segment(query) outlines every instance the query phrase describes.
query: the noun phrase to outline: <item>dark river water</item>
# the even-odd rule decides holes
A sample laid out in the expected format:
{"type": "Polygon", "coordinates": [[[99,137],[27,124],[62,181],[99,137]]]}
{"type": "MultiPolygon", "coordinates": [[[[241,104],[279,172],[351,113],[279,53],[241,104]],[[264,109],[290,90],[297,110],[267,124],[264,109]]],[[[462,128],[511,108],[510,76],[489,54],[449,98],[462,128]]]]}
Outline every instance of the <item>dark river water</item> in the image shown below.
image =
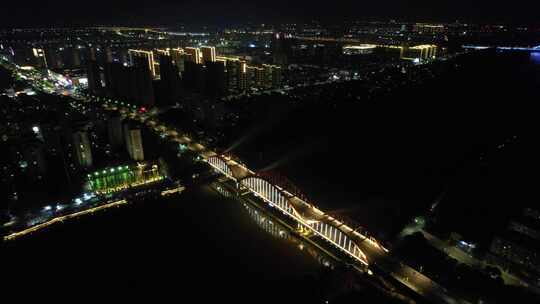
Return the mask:
{"type": "Polygon", "coordinates": [[[130,297],[179,297],[193,299],[203,302],[219,298],[225,300],[244,300],[254,296],[266,299],[276,298],[280,295],[296,295],[317,301],[323,299],[319,281],[324,268],[331,269],[323,263],[332,262],[307,244],[292,236],[287,229],[272,220],[256,209],[237,200],[227,199],[207,186],[184,191],[179,197],[149,202],[144,202],[81,218],[54,227],[8,244],[3,252],[7,270],[2,272],[5,277],[11,277],[8,289],[23,284],[30,288],[57,289],[84,291],[92,288],[92,295],[126,295],[130,297]]]}
{"type": "MultiPolygon", "coordinates": [[[[383,239],[392,238],[412,217],[424,213],[448,189],[453,190],[455,181],[470,175],[471,170],[487,162],[491,168],[524,160],[535,137],[534,114],[540,86],[540,53],[499,53],[492,51],[462,56],[443,65],[444,72],[434,78],[406,84],[371,101],[341,102],[339,92],[318,103],[306,102],[293,111],[275,118],[276,122],[254,136],[246,131],[246,139],[234,150],[256,170],[272,170],[286,176],[324,210],[333,212],[339,216],[349,217],[376,233],[383,239]],[[509,158],[492,157],[506,151],[511,146],[521,145],[521,157],[509,158]],[[496,148],[506,142],[503,150],[496,148]]],[[[503,197],[486,188],[474,201],[465,204],[489,206],[503,197]]],[[[525,175],[515,172],[512,178],[507,177],[509,185],[525,175]]],[[[505,188],[493,185],[492,190],[505,188]]],[[[468,213],[463,209],[455,213],[468,213]]],[[[478,180],[487,180],[481,175],[478,180]]]]}

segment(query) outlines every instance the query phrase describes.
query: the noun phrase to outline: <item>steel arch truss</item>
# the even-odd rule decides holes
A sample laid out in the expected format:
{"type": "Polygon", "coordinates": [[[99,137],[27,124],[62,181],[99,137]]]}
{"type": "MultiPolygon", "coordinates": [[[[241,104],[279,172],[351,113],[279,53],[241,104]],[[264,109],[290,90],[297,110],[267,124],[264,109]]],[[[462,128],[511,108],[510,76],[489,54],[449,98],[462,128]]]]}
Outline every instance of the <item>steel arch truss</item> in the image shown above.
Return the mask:
{"type": "Polygon", "coordinates": [[[309,224],[310,228],[314,230],[317,234],[325,239],[325,240],[330,241],[333,245],[346,252],[350,255],[364,264],[368,266],[367,258],[363,251],[359,247],[348,235],[339,229],[329,224],[320,221],[309,224]]]}
{"type": "Polygon", "coordinates": [[[318,220],[300,215],[290,202],[290,195],[286,194],[270,182],[259,176],[251,176],[240,180],[240,184],[268,202],[272,206],[276,207],[286,214],[290,216],[298,222],[311,230],[316,234],[351,256],[365,265],[368,265],[367,257],[352,238],[340,229],[322,220],[318,220]]]}
{"type": "Polygon", "coordinates": [[[282,191],[266,180],[257,176],[252,176],[240,180],[241,184],[249,189],[254,193],[262,198],[273,206],[275,206],[285,213],[293,217],[297,218],[301,218],[298,213],[289,202],[288,198],[282,191]]]}
{"type": "Polygon", "coordinates": [[[213,167],[228,177],[233,179],[236,180],[232,171],[226,161],[221,158],[218,156],[214,156],[209,158],[208,158],[207,162],[213,167]]]}

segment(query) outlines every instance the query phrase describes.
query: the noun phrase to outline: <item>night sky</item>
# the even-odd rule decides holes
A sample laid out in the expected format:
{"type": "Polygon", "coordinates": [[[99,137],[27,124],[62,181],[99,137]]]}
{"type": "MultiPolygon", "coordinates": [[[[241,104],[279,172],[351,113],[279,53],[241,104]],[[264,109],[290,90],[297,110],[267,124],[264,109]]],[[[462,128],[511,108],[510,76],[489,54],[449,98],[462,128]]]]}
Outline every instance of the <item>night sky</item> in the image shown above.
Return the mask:
{"type": "Polygon", "coordinates": [[[332,22],[341,20],[367,17],[413,21],[453,21],[458,20],[466,22],[491,23],[531,24],[540,25],[540,1],[530,0],[497,1],[489,0],[378,0],[372,1],[350,0],[325,1],[319,0],[269,0],[265,1],[233,0],[203,0],[199,1],[189,0],[151,0],[141,1],[111,0],[75,1],[71,0],[41,1],[32,0],[20,1],[10,0],[1,4],[0,27],[25,27],[45,25],[59,26],[105,24],[114,25],[172,25],[182,23],[220,25],[240,24],[246,21],[259,22],[308,21],[312,19],[321,19],[332,22]]]}

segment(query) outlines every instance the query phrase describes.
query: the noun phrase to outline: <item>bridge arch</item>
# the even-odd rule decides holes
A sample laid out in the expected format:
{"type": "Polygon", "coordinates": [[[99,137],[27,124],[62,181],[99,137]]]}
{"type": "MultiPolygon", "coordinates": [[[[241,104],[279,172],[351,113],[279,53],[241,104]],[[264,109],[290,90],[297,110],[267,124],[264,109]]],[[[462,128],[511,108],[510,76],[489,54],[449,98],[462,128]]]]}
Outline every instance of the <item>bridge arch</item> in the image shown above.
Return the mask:
{"type": "Polygon", "coordinates": [[[228,177],[236,180],[236,179],[230,167],[225,160],[218,156],[213,156],[209,158],[208,158],[207,162],[213,167],[228,177]]]}
{"type": "Polygon", "coordinates": [[[267,202],[270,206],[278,209],[283,213],[294,219],[302,228],[312,232],[330,243],[347,254],[365,265],[369,264],[366,256],[359,246],[366,238],[355,234],[353,230],[342,225],[344,224],[314,207],[306,198],[301,191],[295,191],[296,187],[291,187],[291,183],[284,179],[267,172],[257,173],[250,171],[242,165],[237,163],[232,160],[228,160],[226,156],[215,155],[205,159],[209,164],[218,171],[236,182],[238,186],[244,187],[267,202]]]}
{"type": "Polygon", "coordinates": [[[310,228],[316,232],[320,236],[342,250],[346,252],[350,255],[364,264],[368,265],[367,257],[354,240],[346,233],[337,227],[334,226],[323,221],[318,221],[310,223],[310,228]]]}
{"type": "Polygon", "coordinates": [[[282,189],[277,187],[274,183],[264,176],[252,175],[240,180],[240,184],[256,194],[272,205],[277,207],[283,212],[296,220],[302,226],[310,230],[327,241],[331,243],[365,265],[368,265],[367,257],[358,245],[355,239],[335,225],[332,225],[332,221],[326,216],[322,216],[315,213],[303,212],[302,215],[297,210],[294,205],[293,200],[297,200],[297,198],[287,193],[282,189]]]}
{"type": "Polygon", "coordinates": [[[277,187],[265,178],[260,176],[249,176],[240,180],[240,184],[246,187],[256,194],[261,197],[269,203],[278,207],[282,211],[293,217],[302,218],[289,201],[289,197],[285,193],[285,192],[277,187]]]}

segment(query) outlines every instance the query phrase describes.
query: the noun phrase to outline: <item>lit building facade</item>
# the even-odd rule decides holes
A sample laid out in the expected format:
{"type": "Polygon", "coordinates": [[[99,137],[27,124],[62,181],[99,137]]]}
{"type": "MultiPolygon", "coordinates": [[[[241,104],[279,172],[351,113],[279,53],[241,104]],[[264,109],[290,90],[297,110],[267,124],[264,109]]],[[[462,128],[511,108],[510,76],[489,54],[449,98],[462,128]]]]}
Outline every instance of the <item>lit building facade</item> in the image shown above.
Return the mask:
{"type": "Polygon", "coordinates": [[[151,74],[152,78],[155,78],[157,74],[156,71],[156,65],[153,52],[151,51],[137,50],[131,49],[128,51],[131,61],[132,64],[135,64],[136,60],[135,58],[143,58],[145,63],[146,63],[151,74]]]}
{"type": "Polygon", "coordinates": [[[228,58],[226,62],[227,79],[227,83],[229,90],[234,91],[243,91],[247,89],[247,65],[245,61],[237,59],[230,59],[228,58]]]}
{"type": "Polygon", "coordinates": [[[216,51],[215,47],[205,46],[207,47],[202,47],[201,50],[203,62],[205,64],[209,62],[215,62],[216,60],[216,51]]]}
{"type": "Polygon", "coordinates": [[[282,80],[282,70],[280,66],[268,64],[258,65],[250,65],[242,58],[230,56],[217,56],[215,47],[207,46],[199,48],[193,47],[177,48],[162,50],[155,49],[155,53],[158,54],[161,80],[164,80],[169,73],[163,69],[170,68],[169,60],[161,57],[166,56],[170,58],[170,62],[176,69],[178,74],[180,74],[185,87],[188,90],[207,93],[210,95],[224,95],[227,91],[236,92],[241,92],[253,87],[263,89],[277,88],[281,86],[282,80]]]}
{"type": "Polygon", "coordinates": [[[263,66],[265,73],[264,87],[267,88],[277,88],[281,87],[282,83],[282,70],[280,66],[274,65],[263,65],[263,66]]]}
{"type": "Polygon", "coordinates": [[[432,59],[436,58],[437,54],[437,46],[435,45],[429,45],[425,44],[427,45],[419,45],[407,48],[403,51],[402,59],[406,59],[415,60],[415,59],[424,60],[432,59]]]}
{"type": "Polygon", "coordinates": [[[46,56],[44,49],[40,48],[33,48],[32,51],[36,62],[38,66],[44,68],[48,68],[48,66],[46,56]]]}
{"type": "Polygon", "coordinates": [[[145,185],[163,180],[164,176],[160,172],[158,163],[150,164],[145,162],[139,163],[132,165],[126,165],[106,168],[87,174],[86,189],[101,194],[113,193],[131,188],[145,185]]]}
{"type": "Polygon", "coordinates": [[[199,64],[201,63],[201,52],[199,48],[189,47],[188,47],[184,49],[184,50],[186,57],[185,57],[187,61],[199,64]]]}
{"type": "Polygon", "coordinates": [[[438,34],[442,33],[446,30],[445,29],[444,25],[438,24],[417,23],[413,26],[413,31],[417,33],[426,34],[438,34]]]}
{"type": "Polygon", "coordinates": [[[367,44],[363,44],[359,45],[347,45],[342,48],[344,56],[345,55],[365,55],[374,53],[377,47],[377,45],[367,44]]]}

